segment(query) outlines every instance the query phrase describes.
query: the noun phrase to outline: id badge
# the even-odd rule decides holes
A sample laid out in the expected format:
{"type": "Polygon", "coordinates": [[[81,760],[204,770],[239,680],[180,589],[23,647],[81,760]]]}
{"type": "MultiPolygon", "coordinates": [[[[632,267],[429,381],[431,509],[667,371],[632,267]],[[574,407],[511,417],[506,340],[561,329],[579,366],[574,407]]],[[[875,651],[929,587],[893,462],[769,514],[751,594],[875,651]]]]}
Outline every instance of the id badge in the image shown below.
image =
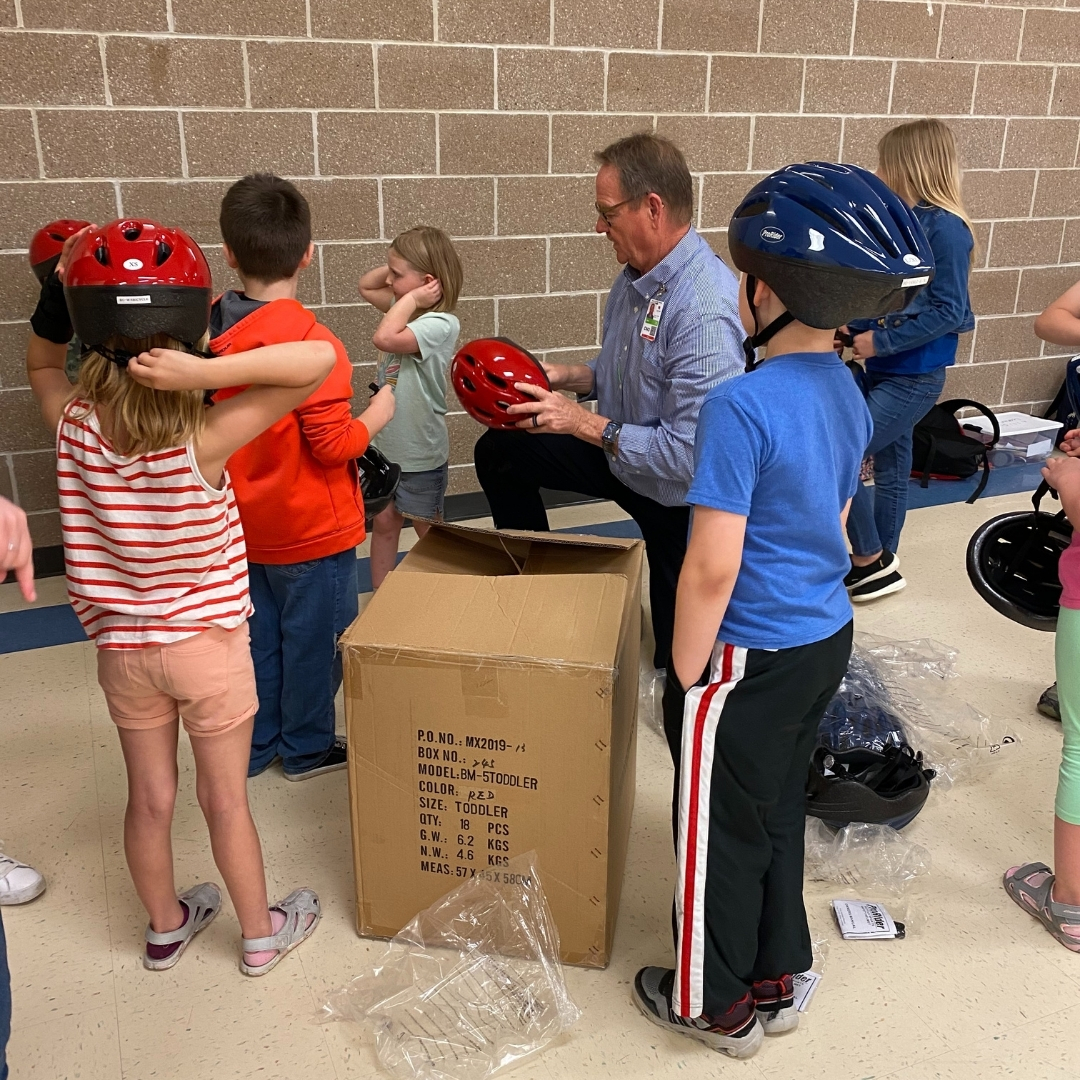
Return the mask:
{"type": "Polygon", "coordinates": [[[645,341],[655,341],[664,304],[663,300],[653,299],[648,302],[647,308],[640,335],[645,341]]]}

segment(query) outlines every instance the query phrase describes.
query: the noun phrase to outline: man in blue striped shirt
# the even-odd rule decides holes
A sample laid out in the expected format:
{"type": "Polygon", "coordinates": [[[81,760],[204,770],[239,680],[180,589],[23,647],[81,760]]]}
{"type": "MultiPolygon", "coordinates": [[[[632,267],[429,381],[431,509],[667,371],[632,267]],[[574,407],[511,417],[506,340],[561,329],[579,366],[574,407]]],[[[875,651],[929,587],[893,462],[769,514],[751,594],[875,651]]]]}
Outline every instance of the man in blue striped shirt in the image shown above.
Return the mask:
{"type": "Polygon", "coordinates": [[[613,285],[606,305],[600,354],[587,365],[545,365],[553,391],[567,390],[598,401],[596,414],[557,392],[549,392],[521,383],[517,387],[538,400],[509,409],[522,415],[521,431],[486,431],[475,447],[476,473],[490,504],[496,527],[547,531],[549,527],[539,488],[572,491],[614,501],[636,520],[647,545],[656,668],[667,668],[673,630],[676,586],[686,548],[690,512],[685,500],[693,473],[694,437],[699,409],[710,387],[744,369],[736,278],[691,225],[693,183],[682,152],[669,140],[650,134],[634,134],[595,154],[600,167],[596,179],[596,231],[607,235],[623,268],[613,285]]]}

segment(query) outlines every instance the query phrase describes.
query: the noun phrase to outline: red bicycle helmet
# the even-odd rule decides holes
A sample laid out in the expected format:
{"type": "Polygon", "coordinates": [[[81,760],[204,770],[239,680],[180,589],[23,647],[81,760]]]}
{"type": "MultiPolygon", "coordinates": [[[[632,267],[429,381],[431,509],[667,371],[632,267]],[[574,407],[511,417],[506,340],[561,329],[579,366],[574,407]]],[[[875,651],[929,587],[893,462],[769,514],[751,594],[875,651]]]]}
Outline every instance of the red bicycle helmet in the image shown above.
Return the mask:
{"type": "Polygon", "coordinates": [[[55,268],[66,239],[91,223],[85,221],[70,219],[58,219],[44,226],[36,232],[31,240],[29,248],[29,261],[35,275],[42,285],[55,268]]]}
{"type": "Polygon", "coordinates": [[[509,406],[536,400],[514,388],[514,383],[525,382],[550,391],[550,384],[543,366],[533,355],[509,339],[500,337],[477,339],[466,344],[455,356],[451,368],[451,379],[456,393],[466,412],[479,422],[493,429],[512,430],[524,417],[506,414],[509,406]]]}
{"type": "Polygon", "coordinates": [[[138,339],[165,333],[192,348],[202,338],[209,324],[212,295],[211,271],[200,248],[184,231],[146,219],[120,219],[83,236],[72,250],[64,281],[64,291],[75,333],[87,347],[98,347],[115,335],[138,339]]]}

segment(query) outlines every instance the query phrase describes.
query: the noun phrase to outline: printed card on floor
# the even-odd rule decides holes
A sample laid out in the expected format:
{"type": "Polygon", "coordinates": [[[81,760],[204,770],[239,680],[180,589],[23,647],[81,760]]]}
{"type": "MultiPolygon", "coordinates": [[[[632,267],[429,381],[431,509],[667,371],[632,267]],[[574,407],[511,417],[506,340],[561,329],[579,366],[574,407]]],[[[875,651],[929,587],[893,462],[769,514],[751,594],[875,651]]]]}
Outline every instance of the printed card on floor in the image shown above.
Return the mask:
{"type": "Polygon", "coordinates": [[[883,906],[877,903],[859,900],[833,900],[832,904],[834,916],[843,938],[849,940],[894,939],[904,937],[903,924],[897,924],[883,906]]]}
{"type": "Polygon", "coordinates": [[[811,970],[793,976],[794,1002],[797,1011],[801,1013],[807,1011],[813,996],[822,978],[821,974],[811,970]]]}

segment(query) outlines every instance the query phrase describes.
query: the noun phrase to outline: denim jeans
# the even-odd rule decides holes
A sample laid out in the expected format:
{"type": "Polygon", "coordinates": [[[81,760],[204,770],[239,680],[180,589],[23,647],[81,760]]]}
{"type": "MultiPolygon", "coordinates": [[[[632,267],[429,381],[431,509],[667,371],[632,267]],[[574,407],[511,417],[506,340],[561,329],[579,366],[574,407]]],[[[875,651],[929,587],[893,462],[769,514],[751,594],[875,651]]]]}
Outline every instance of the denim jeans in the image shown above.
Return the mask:
{"type": "Polygon", "coordinates": [[[938,399],[944,386],[947,368],[943,367],[930,372],[914,375],[894,375],[878,372],[867,372],[868,395],[867,402],[875,427],[868,449],[874,460],[874,487],[870,488],[860,483],[854,496],[847,524],[848,535],[854,554],[862,556],[875,554],[883,549],[895,552],[906,516],[908,485],[912,459],[912,434],[914,426],[938,399]]]}
{"type": "Polygon", "coordinates": [[[6,1050],[10,1035],[11,1015],[11,998],[10,977],[7,959],[6,942],[3,925],[2,917],[0,917],[0,1080],[8,1080],[8,1071],[6,1050]]]}
{"type": "Polygon", "coordinates": [[[342,662],[337,647],[338,637],[358,615],[357,567],[354,548],[344,552],[296,564],[249,564],[249,575],[254,613],[249,622],[259,704],[254,727],[249,771],[256,772],[280,754],[286,772],[301,772],[320,764],[335,739],[334,698],[342,680],[342,662]]]}

